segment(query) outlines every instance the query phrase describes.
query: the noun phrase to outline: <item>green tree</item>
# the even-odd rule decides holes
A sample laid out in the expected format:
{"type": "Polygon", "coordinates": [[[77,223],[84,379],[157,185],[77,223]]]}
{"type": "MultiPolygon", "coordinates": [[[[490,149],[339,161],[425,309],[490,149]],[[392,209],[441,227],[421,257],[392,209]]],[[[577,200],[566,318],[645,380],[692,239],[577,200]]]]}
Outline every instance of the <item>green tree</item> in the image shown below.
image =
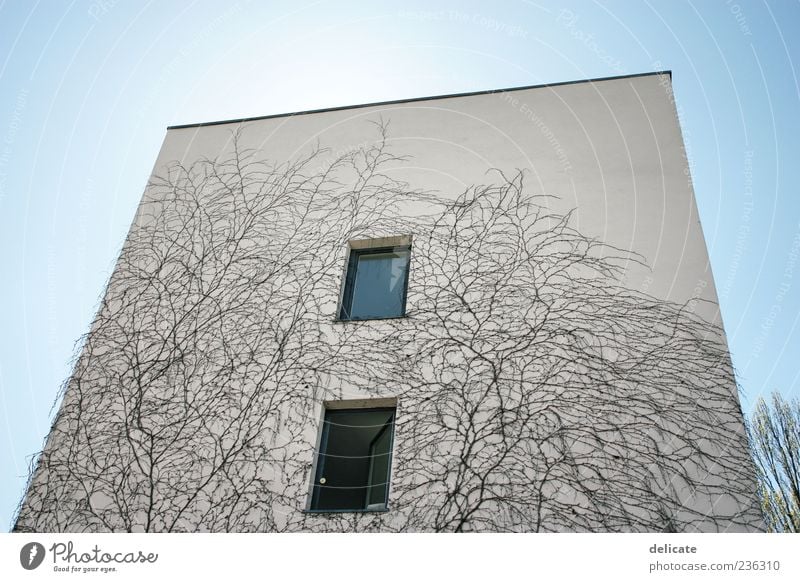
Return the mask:
{"type": "Polygon", "coordinates": [[[786,401],[779,393],[773,392],[770,405],[761,397],[757,403],[755,411],[748,423],[748,433],[752,453],[757,470],[758,486],[764,518],[769,531],[800,533],[800,400],[786,401]]]}

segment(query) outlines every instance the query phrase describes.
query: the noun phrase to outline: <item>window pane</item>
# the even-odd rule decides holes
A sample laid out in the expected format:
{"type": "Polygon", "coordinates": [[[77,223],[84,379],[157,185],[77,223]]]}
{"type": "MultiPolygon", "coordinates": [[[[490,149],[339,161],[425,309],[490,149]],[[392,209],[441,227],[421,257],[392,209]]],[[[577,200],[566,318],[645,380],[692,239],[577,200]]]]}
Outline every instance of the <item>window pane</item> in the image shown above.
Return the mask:
{"type": "Polygon", "coordinates": [[[388,484],[394,411],[385,409],[377,410],[341,410],[327,411],[315,478],[311,509],[363,510],[370,504],[385,504],[388,484]]]}
{"type": "Polygon", "coordinates": [[[391,426],[388,422],[373,440],[370,448],[371,464],[369,476],[369,486],[367,502],[367,506],[376,505],[381,505],[385,506],[388,487],[389,465],[391,449],[391,426]]]}
{"type": "Polygon", "coordinates": [[[343,319],[363,319],[384,317],[403,316],[404,310],[405,292],[410,251],[400,249],[392,251],[357,252],[349,268],[354,270],[348,281],[353,288],[346,290],[346,301],[343,311],[343,319]]]}

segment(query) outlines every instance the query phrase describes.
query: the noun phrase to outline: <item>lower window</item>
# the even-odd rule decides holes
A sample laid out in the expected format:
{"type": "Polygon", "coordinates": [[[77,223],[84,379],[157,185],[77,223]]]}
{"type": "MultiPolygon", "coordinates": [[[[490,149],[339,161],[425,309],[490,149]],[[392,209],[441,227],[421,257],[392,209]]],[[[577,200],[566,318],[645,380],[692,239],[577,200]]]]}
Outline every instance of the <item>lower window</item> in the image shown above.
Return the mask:
{"type": "Polygon", "coordinates": [[[395,409],[391,408],[326,410],[323,426],[310,510],[321,511],[379,511],[387,508],[395,409]]]}

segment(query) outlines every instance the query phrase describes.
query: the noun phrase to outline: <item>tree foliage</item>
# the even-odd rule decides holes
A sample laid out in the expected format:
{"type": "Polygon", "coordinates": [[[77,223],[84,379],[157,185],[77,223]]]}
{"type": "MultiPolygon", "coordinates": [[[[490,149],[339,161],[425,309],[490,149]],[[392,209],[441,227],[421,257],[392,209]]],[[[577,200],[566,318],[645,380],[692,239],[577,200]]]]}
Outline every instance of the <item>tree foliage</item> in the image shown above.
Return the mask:
{"type": "Polygon", "coordinates": [[[753,414],[748,423],[748,433],[752,454],[756,467],[758,482],[758,489],[765,522],[769,531],[800,533],[800,400],[786,401],[779,392],[774,392],[769,405],[762,397],[758,401],[753,414]]]}

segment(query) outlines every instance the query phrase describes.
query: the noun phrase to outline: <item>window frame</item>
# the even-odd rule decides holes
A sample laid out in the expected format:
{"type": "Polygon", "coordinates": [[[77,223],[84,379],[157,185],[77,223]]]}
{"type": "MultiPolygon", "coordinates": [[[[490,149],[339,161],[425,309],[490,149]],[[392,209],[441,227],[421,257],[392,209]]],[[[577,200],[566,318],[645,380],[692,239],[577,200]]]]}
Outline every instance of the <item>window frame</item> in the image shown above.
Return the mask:
{"type": "Polygon", "coordinates": [[[335,320],[339,322],[352,322],[407,318],[407,298],[411,267],[411,253],[412,249],[410,236],[385,238],[372,241],[351,241],[348,250],[339,303],[335,320]],[[408,253],[402,292],[400,314],[395,315],[371,317],[344,317],[345,310],[352,311],[352,304],[359,257],[370,254],[396,253],[401,251],[408,253]],[[402,244],[384,244],[390,241],[398,241],[402,244]]]}
{"type": "MultiPolygon", "coordinates": [[[[389,497],[391,489],[395,436],[395,430],[397,415],[397,403],[390,404],[385,402],[392,399],[378,399],[384,401],[374,406],[365,406],[358,402],[343,402],[324,407],[322,412],[321,427],[318,433],[318,444],[315,450],[313,464],[311,468],[311,481],[307,504],[303,512],[316,514],[335,513],[384,513],[389,511],[389,497]],[[392,412],[387,424],[391,424],[391,429],[388,450],[388,459],[385,492],[385,501],[382,508],[369,509],[367,503],[365,508],[321,509],[314,507],[318,502],[318,482],[320,475],[325,469],[324,458],[329,436],[329,426],[326,422],[329,413],[368,413],[371,412],[392,412]]],[[[372,477],[370,469],[368,473],[367,489],[369,489],[372,477]]],[[[372,467],[375,458],[371,456],[369,466],[372,467]]],[[[365,501],[369,501],[369,494],[367,490],[365,501]]]]}

